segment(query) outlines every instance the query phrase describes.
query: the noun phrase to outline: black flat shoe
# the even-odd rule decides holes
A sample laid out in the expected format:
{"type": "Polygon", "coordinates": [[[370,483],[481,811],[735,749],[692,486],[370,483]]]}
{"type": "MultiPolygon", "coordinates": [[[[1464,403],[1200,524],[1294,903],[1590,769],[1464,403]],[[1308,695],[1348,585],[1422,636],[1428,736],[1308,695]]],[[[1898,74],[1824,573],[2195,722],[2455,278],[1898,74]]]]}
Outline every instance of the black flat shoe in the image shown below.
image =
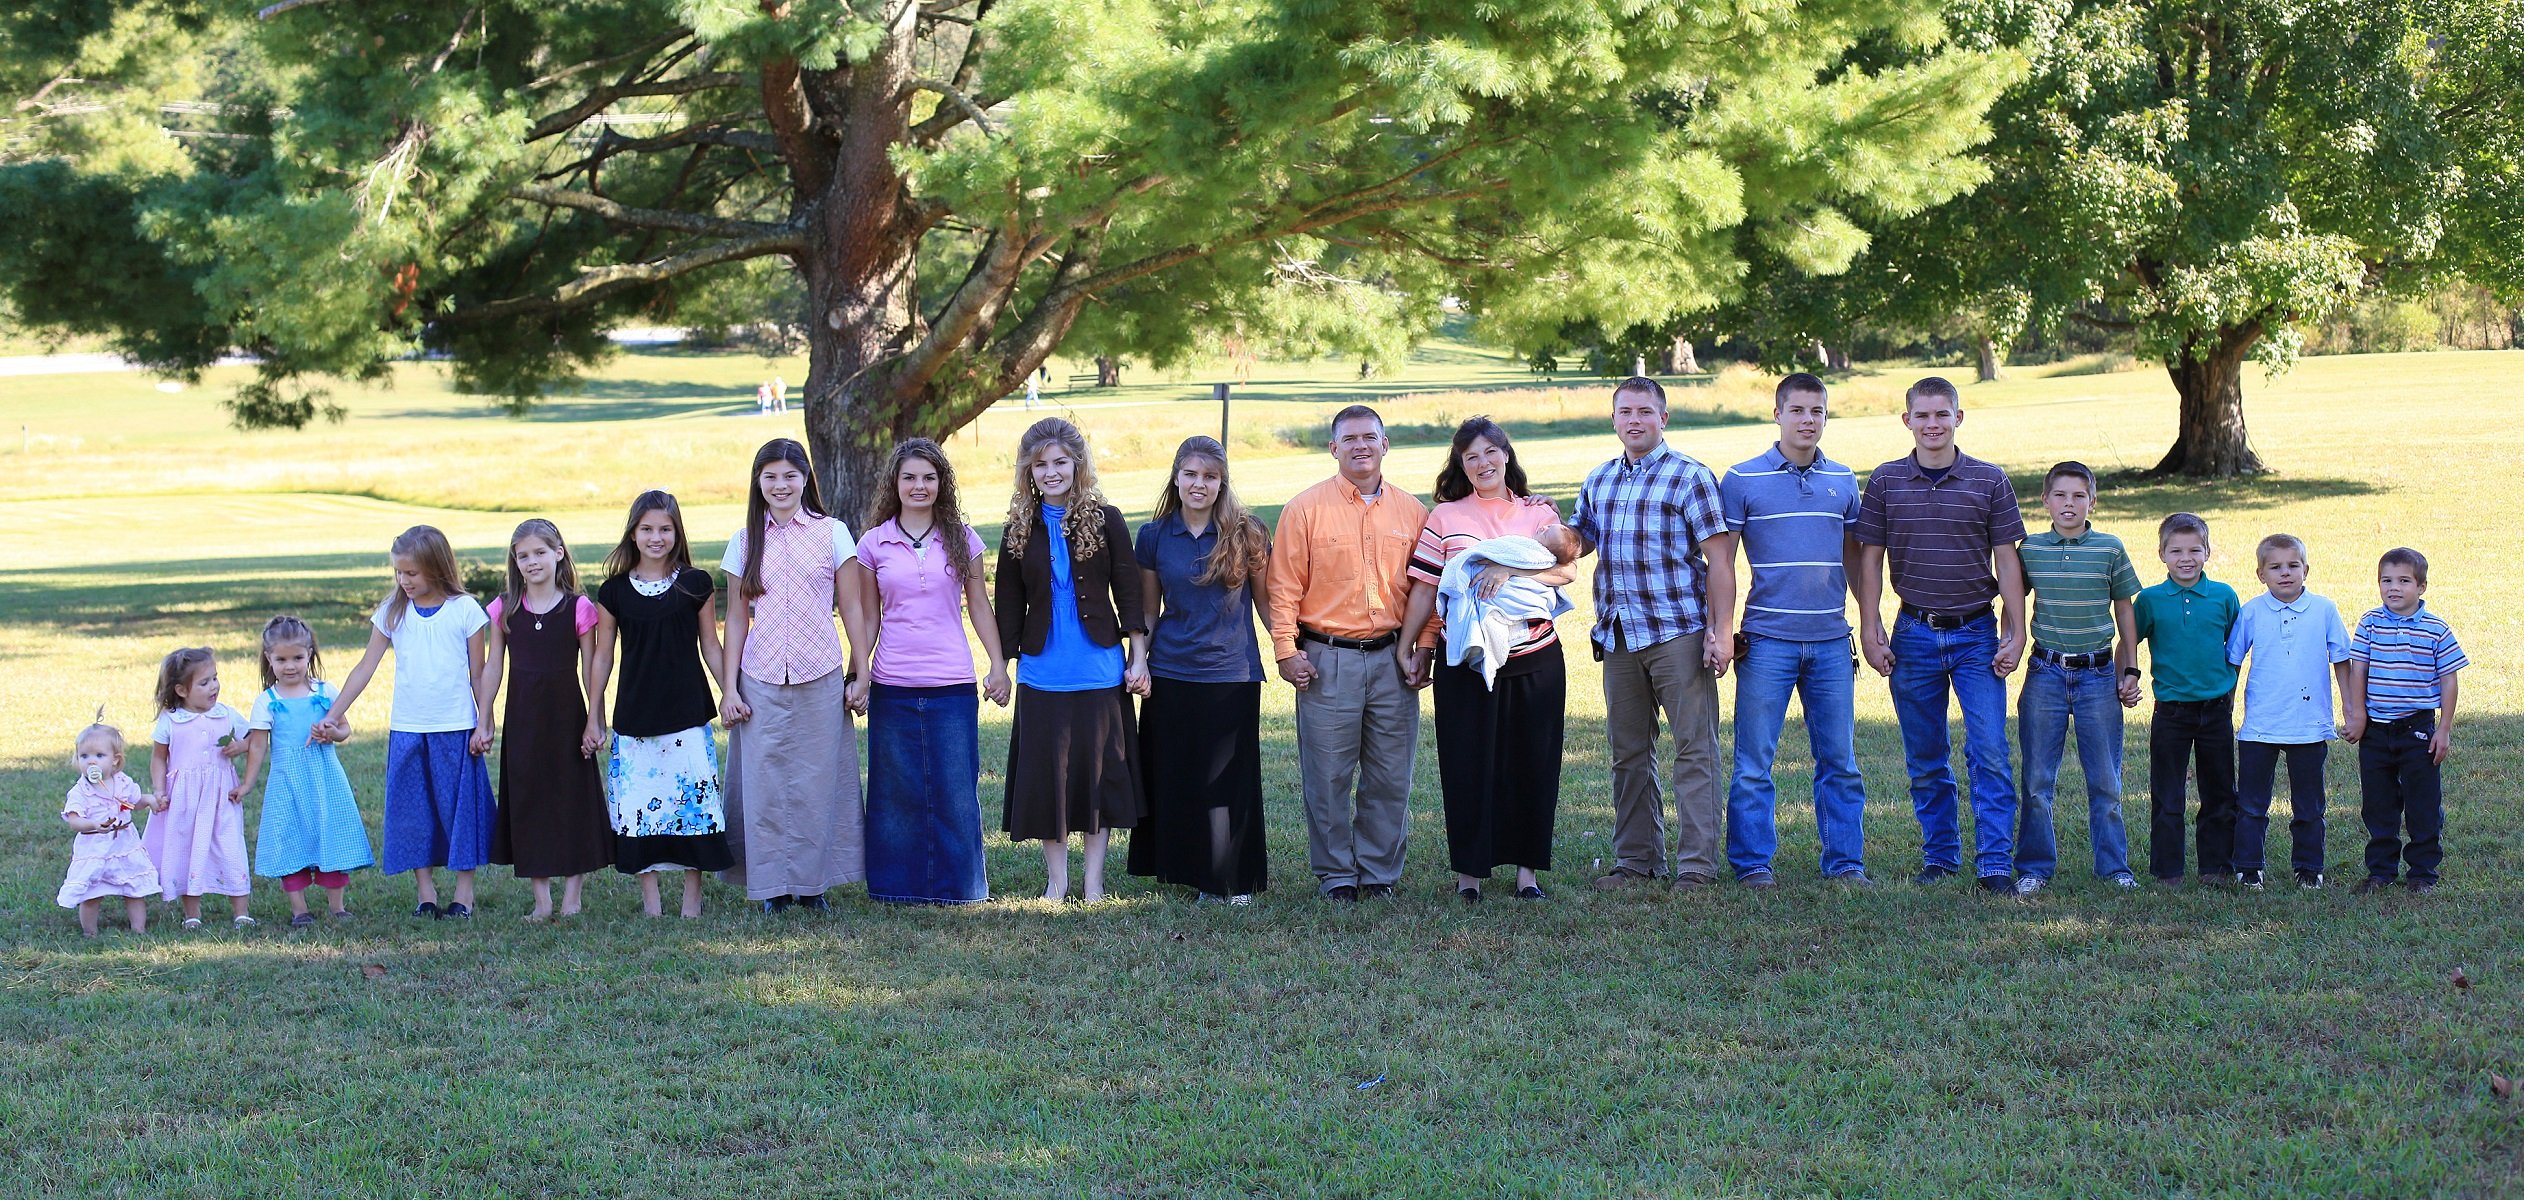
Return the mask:
{"type": "Polygon", "coordinates": [[[441,911],[435,903],[426,901],[418,904],[415,909],[413,915],[417,917],[424,917],[434,919],[441,917],[441,911]]]}
{"type": "Polygon", "coordinates": [[[765,915],[782,913],[793,904],[793,898],[788,896],[780,896],[766,899],[760,902],[759,909],[765,915]]]}
{"type": "Polygon", "coordinates": [[[1547,895],[1544,890],[1537,885],[1528,885],[1518,889],[1515,894],[1517,899],[1525,901],[1541,901],[1547,899],[1547,895]]]}
{"type": "Polygon", "coordinates": [[[473,914],[469,906],[461,903],[454,903],[449,905],[444,909],[443,916],[448,919],[460,919],[469,920],[473,914]]]}
{"type": "Polygon", "coordinates": [[[812,896],[798,896],[792,897],[795,907],[810,911],[821,913],[829,911],[829,906],[825,896],[820,893],[812,896]]]}
{"type": "Polygon", "coordinates": [[[1456,890],[1456,894],[1460,900],[1468,904],[1477,903],[1483,899],[1482,892],[1478,887],[1459,886],[1456,890]]]}
{"type": "Polygon", "coordinates": [[[1337,903],[1356,903],[1360,899],[1358,888],[1351,885],[1338,885],[1325,892],[1325,899],[1337,903]]]}

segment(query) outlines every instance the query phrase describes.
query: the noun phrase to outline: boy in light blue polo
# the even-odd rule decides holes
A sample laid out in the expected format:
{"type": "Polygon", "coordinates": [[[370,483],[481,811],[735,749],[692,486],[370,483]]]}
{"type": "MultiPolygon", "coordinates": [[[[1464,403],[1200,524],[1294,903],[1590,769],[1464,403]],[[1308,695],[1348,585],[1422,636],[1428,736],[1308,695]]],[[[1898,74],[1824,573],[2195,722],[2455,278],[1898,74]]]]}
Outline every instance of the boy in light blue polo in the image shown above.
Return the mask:
{"type": "Polygon", "coordinates": [[[1800,696],[1815,768],[1814,795],[1822,875],[1848,886],[1865,886],[1862,821],[1865,796],[1854,753],[1854,656],[1846,614],[1849,531],[1858,519],[1861,493],[1852,470],[1823,456],[1818,447],[1828,417],[1826,387],[1818,377],[1798,372],[1779,383],[1773,407],[1779,438],[1766,453],[1731,468],[1718,485],[1728,536],[1710,562],[1712,571],[1729,571],[1738,542],[1752,572],[1742,617],[1734,734],[1734,771],[1728,797],[1726,853],[1737,881],[1751,888],[1772,887],[1776,841],[1774,765],[1791,694],[1800,696]]]}
{"type": "Polygon", "coordinates": [[[2256,551],[2257,574],[2267,591],[2242,604],[2227,640],[2227,661],[2239,666],[2251,658],[2244,684],[2244,719],[2237,733],[2238,812],[2234,845],[2235,880],[2248,890],[2262,890],[2266,843],[2277,762],[2286,759],[2291,793],[2291,865],[2299,887],[2318,890],[2324,883],[2326,814],[2324,776],[2328,740],[2335,730],[2334,683],[2347,692],[2351,638],[2333,602],[2304,590],[2311,569],[2303,542],[2282,532],[2263,538],[2256,551]]]}

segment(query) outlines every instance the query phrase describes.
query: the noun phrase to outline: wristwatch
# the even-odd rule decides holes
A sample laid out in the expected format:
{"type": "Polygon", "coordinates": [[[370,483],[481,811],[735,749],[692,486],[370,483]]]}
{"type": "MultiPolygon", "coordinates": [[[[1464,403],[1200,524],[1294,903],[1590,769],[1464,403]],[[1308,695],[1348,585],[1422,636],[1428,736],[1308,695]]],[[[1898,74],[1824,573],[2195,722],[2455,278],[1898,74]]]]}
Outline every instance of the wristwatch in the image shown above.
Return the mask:
{"type": "Polygon", "coordinates": [[[2134,666],[2126,667],[2123,673],[2124,677],[2133,679],[2141,677],[2142,672],[2139,667],[2134,666]]]}

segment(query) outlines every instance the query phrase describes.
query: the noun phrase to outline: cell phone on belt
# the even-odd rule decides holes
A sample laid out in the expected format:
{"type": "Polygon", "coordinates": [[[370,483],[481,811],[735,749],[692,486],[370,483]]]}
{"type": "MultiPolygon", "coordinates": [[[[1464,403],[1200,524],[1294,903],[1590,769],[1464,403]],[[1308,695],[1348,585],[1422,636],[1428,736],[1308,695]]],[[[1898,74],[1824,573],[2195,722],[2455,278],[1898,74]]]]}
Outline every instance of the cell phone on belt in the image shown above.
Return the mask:
{"type": "Polygon", "coordinates": [[[1732,640],[1732,661],[1741,663],[1749,654],[1749,640],[1747,634],[1739,630],[1734,633],[1732,640]]]}

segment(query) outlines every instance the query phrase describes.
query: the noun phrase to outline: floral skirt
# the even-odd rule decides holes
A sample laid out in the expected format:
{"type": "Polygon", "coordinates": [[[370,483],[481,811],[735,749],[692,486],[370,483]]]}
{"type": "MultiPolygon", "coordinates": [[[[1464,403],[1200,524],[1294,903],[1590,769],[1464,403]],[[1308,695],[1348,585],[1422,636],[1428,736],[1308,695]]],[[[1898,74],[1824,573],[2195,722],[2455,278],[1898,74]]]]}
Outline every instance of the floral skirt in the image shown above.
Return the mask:
{"type": "Polygon", "coordinates": [[[713,734],[707,724],[656,738],[614,734],[606,785],[617,869],[626,875],[669,870],[725,871],[735,860],[727,842],[723,795],[713,734]]]}

